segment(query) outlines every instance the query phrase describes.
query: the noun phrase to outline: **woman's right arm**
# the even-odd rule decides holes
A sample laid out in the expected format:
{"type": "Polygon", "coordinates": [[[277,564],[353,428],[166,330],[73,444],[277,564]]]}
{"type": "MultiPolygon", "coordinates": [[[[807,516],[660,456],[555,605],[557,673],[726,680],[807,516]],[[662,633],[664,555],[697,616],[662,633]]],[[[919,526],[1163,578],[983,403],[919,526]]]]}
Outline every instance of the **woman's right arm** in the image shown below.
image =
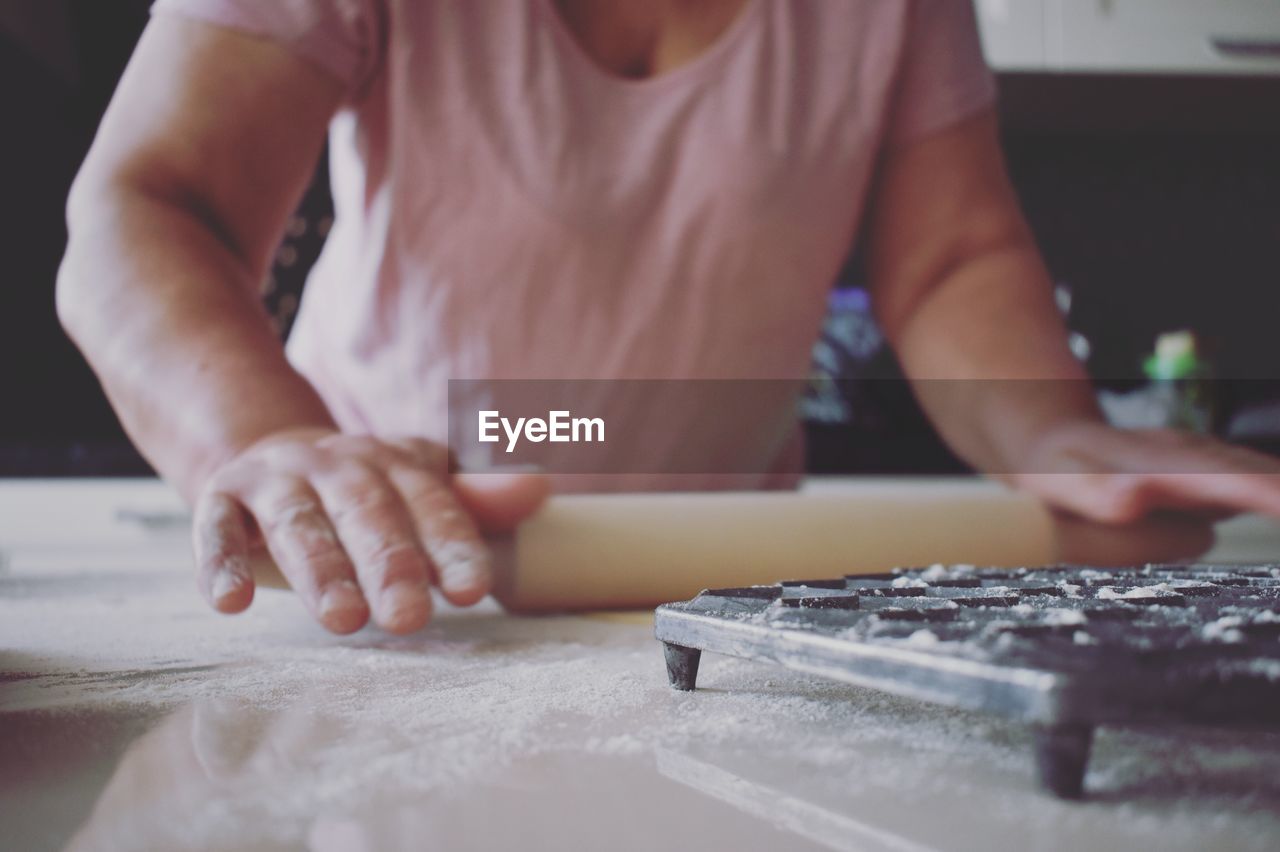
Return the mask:
{"type": "Polygon", "coordinates": [[[266,319],[258,292],[283,227],[311,176],[341,94],[337,81],[273,44],[181,18],[157,16],[145,32],[72,189],[68,205],[69,244],[58,279],[57,306],[62,323],[93,366],[126,430],[153,464],[190,499],[215,469],[260,437],[282,429],[302,427],[333,428],[332,420],[315,392],[286,362],[281,344],[266,319]]]}
{"type": "Polygon", "coordinates": [[[485,482],[471,489],[459,478],[449,482],[444,449],[417,440],[389,441],[340,434],[319,396],[290,365],[261,305],[258,289],[283,230],[315,167],[328,124],[344,95],[340,82],[276,44],[178,17],[156,16],[146,29],[68,200],[69,243],[57,284],[58,316],[94,368],[127,432],[155,467],[196,505],[194,537],[200,587],[215,608],[230,612],[247,607],[254,593],[248,551],[260,539],[315,617],[337,633],[358,629],[370,617],[396,633],[420,628],[430,615],[432,581],[455,603],[473,603],[488,591],[491,571],[473,517],[494,526],[508,525],[532,510],[546,493],[541,482],[485,482]]]}

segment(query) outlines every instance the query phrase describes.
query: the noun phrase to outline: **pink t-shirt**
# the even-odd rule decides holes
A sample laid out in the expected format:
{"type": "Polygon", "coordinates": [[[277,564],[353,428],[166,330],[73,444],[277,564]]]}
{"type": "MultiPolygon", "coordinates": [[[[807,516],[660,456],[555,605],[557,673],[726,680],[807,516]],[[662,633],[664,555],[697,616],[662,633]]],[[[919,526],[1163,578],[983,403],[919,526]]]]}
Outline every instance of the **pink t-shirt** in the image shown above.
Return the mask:
{"type": "MultiPolygon", "coordinates": [[[[674,70],[646,80],[621,79],[600,67],[582,49],[549,0],[158,0],[154,11],[180,13],[276,41],[325,69],[344,84],[348,102],[331,126],[331,165],[337,217],[322,256],[312,272],[287,351],[293,363],[316,387],[344,429],[446,438],[448,379],[794,379],[805,377],[831,285],[857,237],[875,164],[884,149],[915,141],[990,106],[995,95],[967,0],[747,0],[736,20],[703,55],[674,70]]],[[[760,485],[796,460],[794,407],[773,399],[743,427],[780,437],[757,451],[761,476],[736,479],[735,486],[760,485]]],[[[669,412],[668,433],[685,447],[722,440],[723,426],[705,412],[669,412]]],[[[660,470],[665,439],[656,437],[635,470],[660,470]]]]}

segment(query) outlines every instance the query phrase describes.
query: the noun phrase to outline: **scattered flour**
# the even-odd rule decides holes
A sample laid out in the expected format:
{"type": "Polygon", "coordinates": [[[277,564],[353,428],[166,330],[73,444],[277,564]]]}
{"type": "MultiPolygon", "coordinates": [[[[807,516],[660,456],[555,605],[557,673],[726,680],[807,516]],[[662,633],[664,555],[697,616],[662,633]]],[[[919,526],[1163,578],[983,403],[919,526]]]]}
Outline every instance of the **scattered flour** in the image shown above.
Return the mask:
{"type": "Polygon", "coordinates": [[[925,588],[930,585],[926,580],[914,577],[903,576],[894,579],[891,583],[892,588],[925,588]]]}
{"type": "Polygon", "coordinates": [[[1145,586],[1135,587],[1121,592],[1113,586],[1105,586],[1100,588],[1097,595],[1098,599],[1111,600],[1130,600],[1149,599],[1176,594],[1176,592],[1167,582],[1145,586]]]}
{"type": "Polygon", "coordinates": [[[1228,643],[1241,643],[1245,641],[1244,633],[1239,629],[1244,623],[1244,619],[1239,616],[1224,616],[1214,621],[1205,624],[1200,631],[1202,638],[1208,641],[1228,643]]]}
{"type": "Polygon", "coordinates": [[[1084,611],[1064,608],[1051,608],[1045,610],[1043,614],[1043,623],[1056,626],[1083,625],[1089,621],[1084,611]]]}
{"type": "Polygon", "coordinates": [[[928,629],[920,629],[912,633],[904,640],[904,644],[919,647],[930,647],[938,645],[940,641],[939,637],[932,631],[928,629]]]}
{"type": "Polygon", "coordinates": [[[962,563],[953,565],[939,564],[933,564],[921,571],[918,576],[926,581],[933,582],[970,576],[977,570],[975,565],[962,563]]]}
{"type": "Polygon", "coordinates": [[[1081,598],[1082,585],[1069,583],[1062,581],[1057,583],[1058,588],[1062,591],[1065,597],[1070,598],[1081,598]]]}
{"type": "MultiPolygon", "coordinates": [[[[90,726],[110,714],[172,714],[127,752],[124,761],[156,760],[176,781],[135,814],[163,813],[175,835],[152,840],[155,848],[297,847],[323,814],[370,820],[386,800],[444,795],[500,782],[511,771],[551,755],[584,755],[642,768],[658,748],[686,754],[737,774],[803,790],[810,781],[832,807],[872,807],[887,821],[910,826],[922,802],[960,814],[980,812],[991,842],[1014,834],[1035,848],[1142,846],[1162,848],[1266,848],[1280,833],[1280,813],[1267,804],[1280,801],[1280,738],[1223,739],[1180,734],[1174,749],[1168,738],[1105,730],[1100,734],[1089,781],[1101,799],[1083,808],[1045,798],[1031,783],[1030,729],[992,716],[960,712],[742,660],[705,654],[697,693],[678,693],[667,687],[659,648],[649,628],[574,617],[514,618],[487,604],[466,612],[445,609],[420,636],[394,638],[371,630],[335,638],[313,625],[291,594],[263,592],[248,613],[230,619],[209,614],[184,573],[65,573],[54,580],[23,572],[0,579],[0,731],[14,714],[56,713],[90,726]],[[188,753],[207,776],[177,776],[188,753]]],[[[905,641],[926,647],[938,640],[931,630],[918,630],[905,641]]]]}

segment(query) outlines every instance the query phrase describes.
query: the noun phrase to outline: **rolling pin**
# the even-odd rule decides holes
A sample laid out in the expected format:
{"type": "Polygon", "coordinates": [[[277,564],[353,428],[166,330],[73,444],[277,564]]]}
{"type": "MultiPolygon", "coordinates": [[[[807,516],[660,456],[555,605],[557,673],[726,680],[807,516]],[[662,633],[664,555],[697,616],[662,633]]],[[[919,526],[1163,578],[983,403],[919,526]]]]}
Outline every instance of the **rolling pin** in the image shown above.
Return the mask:
{"type": "Polygon", "coordinates": [[[509,539],[495,543],[495,598],[508,609],[516,612],[637,607],[690,598],[705,588],[774,583],[781,580],[829,577],[945,562],[1003,566],[1041,564],[1054,560],[1055,540],[1049,513],[1033,500],[1002,489],[966,490],[961,497],[953,488],[881,484],[824,493],[787,492],[573,495],[556,496],[509,539]]]}
{"type": "MultiPolygon", "coordinates": [[[[1187,534],[1177,523],[1157,522],[1126,529],[1108,528],[1054,515],[1033,498],[981,481],[966,485],[871,482],[815,491],[606,494],[557,495],[509,537],[491,540],[495,564],[494,597],[511,612],[533,612],[636,608],[692,597],[705,588],[766,584],[789,579],[826,578],[938,563],[1007,566],[1038,565],[1064,561],[1125,565],[1191,555],[1207,546],[1199,536],[1187,534]]],[[[270,557],[255,558],[254,573],[262,586],[288,587],[270,557]]]]}

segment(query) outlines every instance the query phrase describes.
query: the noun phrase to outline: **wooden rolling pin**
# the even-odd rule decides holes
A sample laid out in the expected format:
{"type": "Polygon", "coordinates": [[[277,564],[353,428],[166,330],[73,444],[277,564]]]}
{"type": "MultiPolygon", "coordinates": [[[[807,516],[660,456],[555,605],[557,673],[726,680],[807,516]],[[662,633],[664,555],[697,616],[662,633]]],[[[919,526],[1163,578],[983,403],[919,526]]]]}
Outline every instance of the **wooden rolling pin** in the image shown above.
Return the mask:
{"type": "Polygon", "coordinates": [[[537,611],[636,607],[689,598],[705,588],[771,583],[786,579],[820,578],[940,562],[997,565],[1041,564],[1052,561],[1056,550],[1050,514],[1034,501],[999,488],[958,491],[953,488],[879,484],[824,493],[792,492],[582,495],[556,496],[509,540],[495,544],[495,597],[510,611],[537,611]]]}
{"type": "MultiPolygon", "coordinates": [[[[1177,524],[1157,522],[1120,531],[1056,517],[1032,498],[984,482],[927,484],[875,481],[824,490],[791,492],[556,495],[511,537],[491,542],[495,558],[495,598],[512,612],[637,608],[691,597],[704,588],[771,583],[787,579],[819,578],[944,562],[1004,566],[1038,565],[1061,561],[1124,564],[1192,555],[1207,544],[1181,531],[1177,524]]],[[[255,573],[263,586],[288,587],[273,562],[265,557],[255,560],[255,573]]]]}

